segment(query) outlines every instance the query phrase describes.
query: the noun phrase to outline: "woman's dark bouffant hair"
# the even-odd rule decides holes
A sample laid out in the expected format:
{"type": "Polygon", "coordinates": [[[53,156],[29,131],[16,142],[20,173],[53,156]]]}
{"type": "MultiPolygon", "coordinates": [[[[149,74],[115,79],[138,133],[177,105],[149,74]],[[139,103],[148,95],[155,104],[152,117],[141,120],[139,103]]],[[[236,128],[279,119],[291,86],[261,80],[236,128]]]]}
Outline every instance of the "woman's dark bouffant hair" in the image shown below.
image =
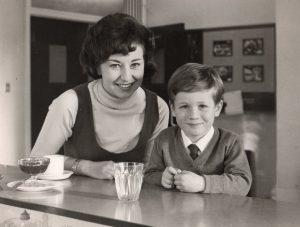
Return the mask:
{"type": "Polygon", "coordinates": [[[156,72],[156,68],[154,60],[154,53],[155,45],[153,32],[141,24],[133,17],[129,15],[121,13],[116,13],[114,14],[108,15],[99,20],[96,24],[89,28],[81,49],[80,58],[80,62],[84,72],[96,79],[101,78],[101,75],[98,74],[97,69],[101,63],[105,62],[109,57],[111,55],[121,53],[125,55],[136,49],[131,45],[134,43],[141,44],[144,48],[144,60],[145,62],[144,77],[151,77],[156,72]]]}

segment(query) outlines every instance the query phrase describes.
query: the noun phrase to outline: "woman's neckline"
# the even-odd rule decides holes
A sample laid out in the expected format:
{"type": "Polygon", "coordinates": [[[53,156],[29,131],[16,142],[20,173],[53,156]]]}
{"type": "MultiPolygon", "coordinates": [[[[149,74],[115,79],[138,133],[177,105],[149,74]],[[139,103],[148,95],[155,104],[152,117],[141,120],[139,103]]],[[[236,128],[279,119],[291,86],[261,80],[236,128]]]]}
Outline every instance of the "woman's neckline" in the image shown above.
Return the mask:
{"type": "Polygon", "coordinates": [[[92,85],[92,90],[97,101],[108,108],[113,109],[121,110],[134,109],[142,105],[145,99],[141,98],[140,92],[143,92],[141,88],[138,88],[130,97],[121,99],[115,97],[109,94],[104,88],[102,84],[102,79],[97,79],[99,80],[94,81],[92,85]]]}

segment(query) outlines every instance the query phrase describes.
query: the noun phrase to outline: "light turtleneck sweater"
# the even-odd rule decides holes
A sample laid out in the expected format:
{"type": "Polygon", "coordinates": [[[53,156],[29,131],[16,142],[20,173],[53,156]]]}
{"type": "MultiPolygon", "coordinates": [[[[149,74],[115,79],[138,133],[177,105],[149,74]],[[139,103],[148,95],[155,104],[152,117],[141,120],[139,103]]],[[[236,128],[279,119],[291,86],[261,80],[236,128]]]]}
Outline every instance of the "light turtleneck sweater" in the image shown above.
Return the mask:
{"type": "MultiPolygon", "coordinates": [[[[125,152],[132,149],[137,143],[139,138],[139,134],[143,125],[144,120],[145,98],[145,93],[142,88],[138,88],[133,95],[127,98],[121,99],[112,96],[103,88],[101,79],[89,82],[88,87],[91,98],[93,113],[96,138],[98,143],[102,148],[115,153],[125,152]]],[[[62,94],[53,101],[50,107],[41,131],[30,155],[43,155],[57,153],[59,149],[72,135],[72,129],[75,123],[78,107],[78,99],[74,90],[70,89],[62,94]]],[[[153,141],[156,136],[168,125],[169,110],[167,104],[158,96],[159,121],[149,141],[149,149],[152,149],[153,141]]]]}

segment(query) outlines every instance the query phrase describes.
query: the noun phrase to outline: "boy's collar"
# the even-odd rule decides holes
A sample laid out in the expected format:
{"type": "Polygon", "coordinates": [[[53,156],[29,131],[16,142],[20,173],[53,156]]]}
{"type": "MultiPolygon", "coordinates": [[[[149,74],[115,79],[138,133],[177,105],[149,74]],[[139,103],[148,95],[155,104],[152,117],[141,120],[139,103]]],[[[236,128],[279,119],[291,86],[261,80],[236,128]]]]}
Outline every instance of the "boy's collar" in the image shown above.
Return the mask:
{"type": "MultiPolygon", "coordinates": [[[[201,138],[195,143],[200,150],[203,151],[212,138],[214,134],[214,130],[213,125],[209,130],[206,135],[201,138]]],[[[187,137],[183,130],[181,128],[181,134],[183,141],[185,147],[187,147],[191,144],[193,144],[191,140],[187,137]]]]}

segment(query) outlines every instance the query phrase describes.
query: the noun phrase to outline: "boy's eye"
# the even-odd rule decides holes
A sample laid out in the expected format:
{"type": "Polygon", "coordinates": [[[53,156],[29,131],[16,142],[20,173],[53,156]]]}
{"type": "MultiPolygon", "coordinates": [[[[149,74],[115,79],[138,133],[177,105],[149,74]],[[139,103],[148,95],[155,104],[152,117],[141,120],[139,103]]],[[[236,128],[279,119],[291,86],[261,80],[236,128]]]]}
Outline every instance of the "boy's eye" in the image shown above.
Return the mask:
{"type": "Polygon", "coordinates": [[[189,107],[187,105],[183,105],[178,107],[180,108],[178,109],[185,109],[189,107]]]}
{"type": "Polygon", "coordinates": [[[198,108],[203,109],[209,107],[206,105],[202,104],[198,106],[200,107],[198,108]]]}

